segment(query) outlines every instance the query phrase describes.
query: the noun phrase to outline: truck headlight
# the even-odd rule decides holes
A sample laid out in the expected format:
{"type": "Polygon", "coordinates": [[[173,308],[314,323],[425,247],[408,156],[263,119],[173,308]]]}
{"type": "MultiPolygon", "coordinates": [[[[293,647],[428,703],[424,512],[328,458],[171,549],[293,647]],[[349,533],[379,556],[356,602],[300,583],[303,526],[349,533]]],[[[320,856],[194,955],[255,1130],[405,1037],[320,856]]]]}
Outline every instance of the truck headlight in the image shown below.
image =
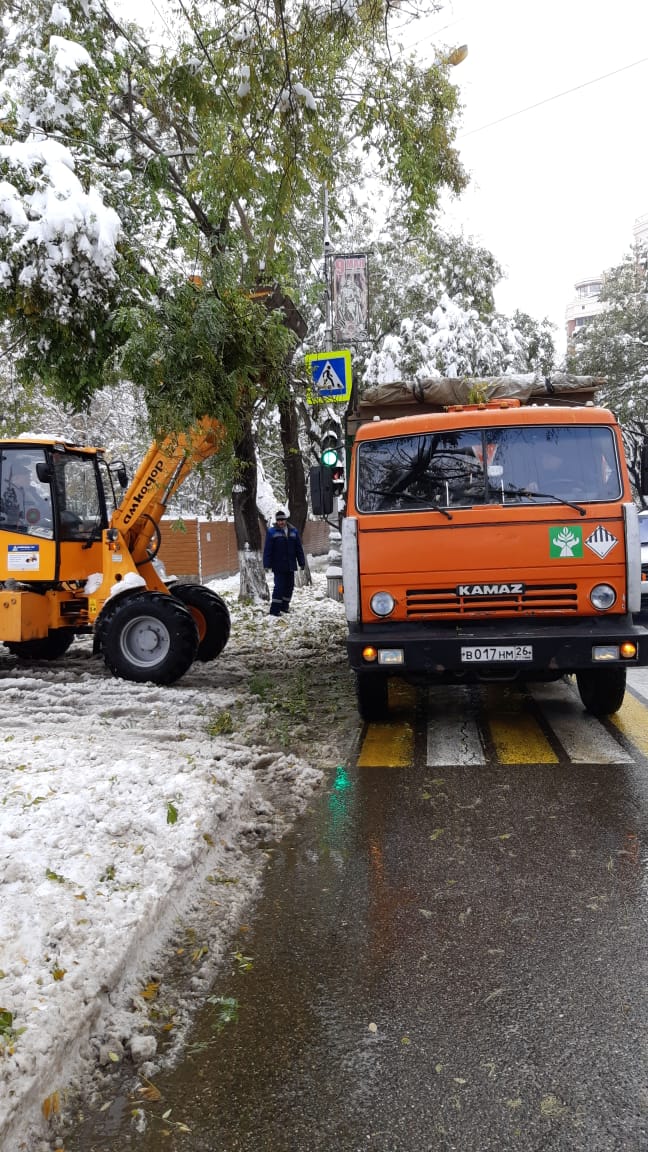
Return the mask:
{"type": "Polygon", "coordinates": [[[384,617],[389,615],[393,610],[395,606],[395,601],[392,595],[387,592],[381,591],[373,595],[370,601],[370,606],[373,612],[378,616],[384,617]]]}
{"type": "Polygon", "coordinates": [[[590,591],[590,599],[592,604],[597,610],[604,611],[612,607],[616,600],[616,592],[610,585],[604,584],[598,584],[590,591]]]}

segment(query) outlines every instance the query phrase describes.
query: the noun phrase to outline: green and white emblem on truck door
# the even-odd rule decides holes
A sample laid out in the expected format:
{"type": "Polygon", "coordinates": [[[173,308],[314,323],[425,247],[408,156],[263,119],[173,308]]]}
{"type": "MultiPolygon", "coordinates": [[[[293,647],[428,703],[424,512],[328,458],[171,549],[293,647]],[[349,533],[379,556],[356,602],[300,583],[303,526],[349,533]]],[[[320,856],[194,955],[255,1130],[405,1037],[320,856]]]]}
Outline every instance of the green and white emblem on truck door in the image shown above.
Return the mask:
{"type": "Polygon", "coordinates": [[[571,558],[583,556],[583,549],[582,528],[577,525],[569,525],[565,526],[553,526],[549,528],[550,558],[571,558]]]}

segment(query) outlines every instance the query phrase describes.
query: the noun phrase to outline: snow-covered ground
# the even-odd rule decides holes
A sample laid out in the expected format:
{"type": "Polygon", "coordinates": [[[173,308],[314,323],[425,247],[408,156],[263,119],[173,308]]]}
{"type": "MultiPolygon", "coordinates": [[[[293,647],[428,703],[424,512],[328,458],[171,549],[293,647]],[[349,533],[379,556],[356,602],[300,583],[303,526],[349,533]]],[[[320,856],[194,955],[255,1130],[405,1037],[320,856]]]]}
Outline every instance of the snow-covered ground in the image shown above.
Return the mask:
{"type": "Polygon", "coordinates": [[[298,668],[323,656],[345,667],[343,606],[326,598],[324,575],[314,572],[314,586],[296,590],[291,616],[271,621],[264,606],[244,607],[237,602],[238,579],[210,585],[227,599],[233,618],[231,641],[215,663],[195,664],[175,686],[138,685],[112,678],[84,638],[58,663],[28,666],[0,649],[0,1144],[2,1152],[50,1148],[48,1123],[65,1105],[67,1085],[92,1065],[130,1059],[144,1066],[155,1057],[159,1027],[152,1027],[150,1007],[158,992],[159,968],[171,954],[184,970],[187,998],[164,1023],[179,1042],[194,998],[207,989],[239,919],[259,885],[267,845],[282,836],[323,781],[325,768],[336,762],[337,749],[323,740],[316,759],[306,763],[296,751],[310,746],[301,736],[312,723],[298,668]]]}

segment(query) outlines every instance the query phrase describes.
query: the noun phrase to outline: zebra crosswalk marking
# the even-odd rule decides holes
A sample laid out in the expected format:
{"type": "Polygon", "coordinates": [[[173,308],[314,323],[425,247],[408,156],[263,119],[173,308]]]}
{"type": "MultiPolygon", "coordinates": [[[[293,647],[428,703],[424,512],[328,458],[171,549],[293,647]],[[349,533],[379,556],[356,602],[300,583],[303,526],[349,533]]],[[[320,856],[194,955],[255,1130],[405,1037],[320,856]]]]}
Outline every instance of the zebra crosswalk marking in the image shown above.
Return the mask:
{"type": "MultiPolygon", "coordinates": [[[[622,765],[635,762],[635,758],[609,730],[611,724],[639,754],[648,758],[648,672],[648,668],[631,670],[628,690],[621,710],[604,723],[584,711],[575,685],[563,682],[529,685],[525,691],[512,688],[505,693],[485,686],[478,691],[462,687],[431,687],[428,696],[427,755],[427,767],[471,766],[488,763],[479,729],[489,730],[498,761],[503,764],[557,764],[560,759],[528,706],[529,693],[568,760],[575,764],[622,765]]],[[[390,723],[368,725],[357,763],[359,767],[407,767],[414,763],[415,731],[405,712],[409,705],[406,686],[390,684],[390,707],[401,712],[401,718],[395,713],[390,723]]]]}
{"type": "Polygon", "coordinates": [[[613,724],[644,756],[648,756],[648,726],[647,721],[648,717],[645,703],[641,702],[627,690],[622,708],[615,714],[609,717],[613,724]]]}
{"type": "Polygon", "coordinates": [[[386,768],[411,766],[414,762],[414,731],[411,724],[404,720],[394,724],[373,723],[368,726],[357,762],[358,767],[365,768],[385,767],[386,768]]]}
{"type": "Polygon", "coordinates": [[[533,717],[523,712],[511,712],[488,715],[488,721],[491,737],[501,764],[557,764],[559,760],[551,745],[533,717]]]}
{"type": "Polygon", "coordinates": [[[568,691],[570,697],[566,697],[565,684],[530,684],[529,690],[541,709],[552,731],[557,737],[568,758],[574,763],[609,764],[632,763],[632,758],[597,719],[584,711],[575,688],[568,691]]]}
{"type": "Polygon", "coordinates": [[[467,766],[485,764],[486,758],[478,726],[471,703],[470,691],[463,687],[446,690],[431,688],[428,695],[429,714],[435,711],[439,714],[427,724],[427,750],[426,767],[457,766],[467,766]]]}

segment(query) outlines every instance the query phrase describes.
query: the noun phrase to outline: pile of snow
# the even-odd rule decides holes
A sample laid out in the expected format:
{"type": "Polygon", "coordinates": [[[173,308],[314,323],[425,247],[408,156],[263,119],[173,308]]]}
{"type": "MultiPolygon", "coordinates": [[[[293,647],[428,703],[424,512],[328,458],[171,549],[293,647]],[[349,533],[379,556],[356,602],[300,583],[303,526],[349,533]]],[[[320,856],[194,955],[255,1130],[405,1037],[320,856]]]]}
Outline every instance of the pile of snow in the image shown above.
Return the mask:
{"type": "Polygon", "coordinates": [[[46,1118],[58,1112],[66,1085],[88,1065],[131,1057],[137,1064],[155,1057],[156,1040],[150,1028],[148,993],[160,948],[172,938],[191,952],[189,939],[200,939],[199,955],[191,957],[191,992],[197,996],[209,986],[227,943],[260,882],[266,844],[282,836],[323,780],[322,765],[311,764],[261,738],[269,725],[262,694],[255,694],[255,675],[285,683],[285,670],[319,646],[329,652],[335,639],[343,661],[343,606],[325,597],[325,575],[314,573],[314,587],[297,589],[290,617],[270,621],[266,607],[237,604],[238,580],[211,584],[228,601],[233,621],[231,641],[217,662],[194,665],[178,684],[164,688],[113,679],[91,651],[90,641],[78,640],[61,662],[29,666],[0,650],[0,707],[2,798],[0,809],[0,1146],[5,1152],[34,1151],[47,1133],[46,1118]]]}

